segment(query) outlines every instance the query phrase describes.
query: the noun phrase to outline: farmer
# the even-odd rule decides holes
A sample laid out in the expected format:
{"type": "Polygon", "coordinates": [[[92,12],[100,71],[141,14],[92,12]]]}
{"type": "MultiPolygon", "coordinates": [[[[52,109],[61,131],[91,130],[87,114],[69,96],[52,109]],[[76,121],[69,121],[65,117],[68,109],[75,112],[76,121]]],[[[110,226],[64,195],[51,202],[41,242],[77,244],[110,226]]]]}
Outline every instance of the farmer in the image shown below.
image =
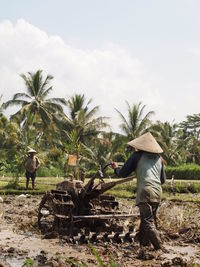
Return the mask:
{"type": "Polygon", "coordinates": [[[159,145],[151,134],[152,133],[147,133],[129,142],[128,145],[136,149],[125,163],[121,169],[119,167],[117,163],[113,161],[112,166],[116,175],[120,177],[125,177],[130,176],[131,172],[135,171],[137,179],[137,189],[136,204],[139,208],[140,214],[140,227],[137,236],[141,246],[146,246],[152,244],[156,250],[161,248],[161,242],[156,229],[157,225],[156,218],[156,214],[158,206],[161,200],[162,193],[162,189],[161,185],[165,182],[166,177],[165,176],[164,167],[162,159],[160,155],[163,151],[159,145]]]}
{"type": "Polygon", "coordinates": [[[32,190],[34,190],[35,184],[36,172],[37,170],[40,166],[40,162],[38,158],[38,157],[35,156],[36,152],[34,149],[29,149],[27,158],[26,158],[24,163],[26,171],[25,175],[26,177],[26,190],[28,190],[29,182],[30,177],[32,181],[32,190]]]}

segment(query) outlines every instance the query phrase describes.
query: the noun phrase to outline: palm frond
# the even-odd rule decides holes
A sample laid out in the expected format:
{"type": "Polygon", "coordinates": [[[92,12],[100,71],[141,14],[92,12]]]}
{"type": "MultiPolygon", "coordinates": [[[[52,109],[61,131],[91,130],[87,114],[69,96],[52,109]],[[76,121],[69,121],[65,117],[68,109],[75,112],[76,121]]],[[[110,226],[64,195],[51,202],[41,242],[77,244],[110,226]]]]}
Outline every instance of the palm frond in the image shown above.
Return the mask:
{"type": "Polygon", "coordinates": [[[20,75],[23,80],[24,80],[28,94],[29,95],[33,97],[35,95],[34,93],[32,79],[31,77],[32,75],[29,71],[27,76],[24,74],[22,74],[20,75]]]}
{"type": "Polygon", "coordinates": [[[30,100],[31,98],[31,96],[25,93],[16,93],[13,97],[12,101],[13,100],[21,100],[18,98],[26,98],[30,100]]]}
{"type": "Polygon", "coordinates": [[[99,110],[99,106],[96,106],[88,112],[86,112],[84,111],[86,119],[88,120],[92,118],[99,110]]]}
{"type": "Polygon", "coordinates": [[[20,105],[24,106],[28,104],[29,104],[29,102],[24,100],[10,100],[4,103],[5,108],[7,108],[11,106],[20,105]]]}
{"type": "Polygon", "coordinates": [[[39,97],[39,98],[43,99],[47,99],[46,98],[50,93],[53,89],[53,87],[51,86],[45,90],[43,89],[44,90],[40,90],[39,97]]]}
{"type": "Polygon", "coordinates": [[[44,124],[47,125],[51,123],[52,119],[52,115],[42,106],[40,106],[39,109],[39,113],[44,124]]]}
{"type": "MultiPolygon", "coordinates": [[[[45,92],[49,89],[46,89],[46,88],[50,81],[51,79],[52,81],[53,77],[52,75],[47,75],[44,81],[45,82],[42,82],[40,90],[40,95],[43,95],[47,93],[45,92]]],[[[45,97],[47,96],[46,94],[45,97]]]]}
{"type": "Polygon", "coordinates": [[[56,103],[64,105],[67,105],[67,101],[63,98],[51,98],[47,100],[49,101],[47,102],[52,103],[56,103]]]}
{"type": "Polygon", "coordinates": [[[120,127],[125,133],[130,132],[131,132],[129,124],[125,117],[119,110],[115,109],[119,115],[123,123],[119,125],[121,126],[120,127]]]}

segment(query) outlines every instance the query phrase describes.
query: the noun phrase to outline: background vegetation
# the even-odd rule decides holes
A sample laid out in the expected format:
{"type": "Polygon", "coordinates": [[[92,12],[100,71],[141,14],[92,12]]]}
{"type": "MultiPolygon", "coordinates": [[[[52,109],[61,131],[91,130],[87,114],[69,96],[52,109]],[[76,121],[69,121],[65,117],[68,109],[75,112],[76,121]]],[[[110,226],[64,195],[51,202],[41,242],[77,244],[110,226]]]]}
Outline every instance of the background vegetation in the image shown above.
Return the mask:
{"type": "MultiPolygon", "coordinates": [[[[120,133],[113,132],[110,127],[110,122],[108,118],[100,116],[100,106],[92,106],[92,99],[87,99],[86,95],[75,94],[68,99],[58,98],[50,98],[53,88],[50,84],[53,78],[50,74],[44,77],[42,71],[39,70],[33,73],[22,74],[21,76],[24,81],[24,93],[16,93],[13,98],[4,103],[0,100],[0,150],[1,154],[0,163],[0,176],[12,176],[15,181],[24,173],[23,161],[27,151],[30,147],[36,149],[42,164],[38,174],[40,176],[67,176],[70,172],[77,178],[81,178],[87,170],[87,176],[91,176],[100,167],[111,161],[118,161],[123,162],[129,157],[132,151],[126,144],[130,140],[139,136],[149,130],[153,134],[164,150],[163,157],[166,167],[168,179],[173,176],[177,179],[200,179],[200,169],[198,165],[200,164],[200,114],[189,115],[180,123],[171,122],[152,121],[154,111],[148,111],[147,107],[141,103],[129,103],[126,101],[128,113],[124,114],[117,110],[120,120],[119,127],[122,129],[120,133]],[[67,163],[69,154],[73,154],[77,156],[78,164],[77,168],[70,167],[67,163]],[[5,115],[5,110],[11,106],[17,106],[17,111],[8,118],[5,115]]],[[[108,176],[113,174],[108,172],[108,176]]]]}

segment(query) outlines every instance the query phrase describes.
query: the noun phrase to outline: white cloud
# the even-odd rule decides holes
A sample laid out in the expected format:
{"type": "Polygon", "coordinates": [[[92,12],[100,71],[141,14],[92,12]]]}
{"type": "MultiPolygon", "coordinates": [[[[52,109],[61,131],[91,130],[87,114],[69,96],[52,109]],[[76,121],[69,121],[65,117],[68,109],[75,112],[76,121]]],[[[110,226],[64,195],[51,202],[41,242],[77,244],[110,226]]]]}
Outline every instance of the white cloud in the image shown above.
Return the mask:
{"type": "MultiPolygon", "coordinates": [[[[64,42],[60,36],[51,36],[20,18],[14,26],[10,21],[0,22],[0,71],[1,75],[0,84],[0,94],[3,94],[3,100],[11,99],[14,93],[23,91],[25,87],[19,74],[40,69],[44,70],[44,74],[51,74],[55,77],[53,81],[54,90],[53,95],[54,96],[67,98],[75,93],[84,93],[88,99],[93,97],[93,104],[101,106],[101,114],[112,118],[111,123],[116,130],[116,125],[119,125],[118,116],[114,108],[118,109],[122,112],[126,112],[126,108],[125,99],[131,104],[141,101],[148,106],[146,111],[155,110],[158,117],[167,119],[168,114],[164,114],[167,109],[163,107],[165,103],[162,99],[161,91],[154,86],[151,81],[144,78],[149,76],[145,74],[143,63],[139,59],[135,58],[126,50],[112,43],[106,44],[102,47],[91,50],[82,50],[71,46],[64,42]]],[[[174,116],[174,111],[170,114],[174,116]]]]}
{"type": "Polygon", "coordinates": [[[186,50],[186,51],[191,54],[198,57],[200,56],[200,48],[198,47],[193,47],[186,50]]]}

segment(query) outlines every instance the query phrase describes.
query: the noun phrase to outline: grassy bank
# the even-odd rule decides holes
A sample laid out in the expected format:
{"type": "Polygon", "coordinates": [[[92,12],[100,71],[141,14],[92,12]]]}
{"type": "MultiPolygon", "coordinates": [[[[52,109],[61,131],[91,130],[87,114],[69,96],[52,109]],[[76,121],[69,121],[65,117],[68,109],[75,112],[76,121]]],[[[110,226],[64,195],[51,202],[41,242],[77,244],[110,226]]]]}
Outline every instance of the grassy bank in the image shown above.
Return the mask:
{"type": "MultiPolygon", "coordinates": [[[[200,180],[174,180],[174,184],[171,184],[171,181],[167,181],[163,188],[163,197],[169,199],[182,199],[186,201],[200,201],[200,180]]],[[[44,194],[45,192],[55,188],[57,183],[63,181],[63,178],[47,177],[37,177],[36,182],[36,188],[34,191],[30,190],[26,191],[25,188],[25,178],[19,178],[19,182],[16,188],[12,188],[12,178],[7,177],[0,180],[0,194],[16,194],[16,195],[24,193],[33,194],[44,194]]],[[[135,198],[136,194],[136,180],[123,184],[116,186],[107,192],[119,198],[124,198],[128,199],[131,198],[135,198]]],[[[105,182],[112,181],[109,179],[105,179],[105,182]]],[[[31,182],[30,180],[29,188],[31,188],[31,182]]]]}
{"type": "MultiPolygon", "coordinates": [[[[163,187],[163,198],[165,199],[174,200],[172,199],[187,201],[191,201],[200,202],[200,182],[199,180],[195,181],[184,180],[180,181],[181,180],[175,180],[173,185],[172,186],[170,181],[167,181],[165,185],[163,187]]],[[[133,181],[126,184],[119,185],[115,187],[111,190],[108,192],[110,193],[116,197],[123,198],[135,198],[136,196],[136,181],[133,181]]]]}
{"type": "MultiPolygon", "coordinates": [[[[57,183],[63,181],[63,178],[47,177],[37,177],[36,179],[36,183],[35,190],[31,190],[31,189],[27,191],[25,190],[26,180],[24,177],[19,178],[19,181],[17,185],[13,185],[13,179],[9,177],[5,177],[4,179],[0,179],[0,194],[15,194],[17,195],[25,193],[32,194],[44,194],[45,192],[55,188],[57,183]]],[[[29,183],[29,188],[31,188],[31,179],[29,183]]]]}

